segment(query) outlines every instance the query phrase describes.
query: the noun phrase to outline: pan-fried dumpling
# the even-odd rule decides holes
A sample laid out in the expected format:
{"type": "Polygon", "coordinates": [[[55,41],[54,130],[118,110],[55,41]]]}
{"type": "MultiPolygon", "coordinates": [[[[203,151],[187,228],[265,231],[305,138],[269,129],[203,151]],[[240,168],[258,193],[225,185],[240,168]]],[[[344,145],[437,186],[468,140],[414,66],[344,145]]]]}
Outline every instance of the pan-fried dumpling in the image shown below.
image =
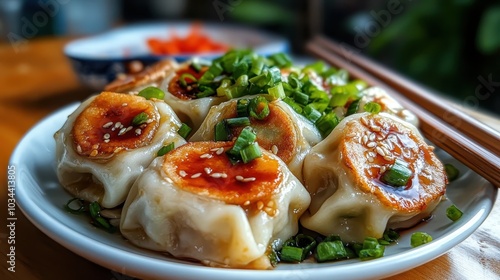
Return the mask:
{"type": "Polygon", "coordinates": [[[238,268],[271,269],[268,254],[271,246],[280,246],[287,239],[297,233],[299,216],[308,208],[310,200],[309,195],[301,183],[290,173],[282,161],[271,153],[262,150],[262,156],[247,163],[232,163],[225,151],[232,147],[232,142],[189,142],[156,159],[135,182],[123,207],[120,229],[123,235],[131,242],[140,247],[169,253],[175,257],[199,260],[205,265],[238,268]]]}
{"type": "Polygon", "coordinates": [[[225,97],[220,97],[216,95],[204,97],[198,97],[197,95],[200,91],[198,84],[195,82],[205,73],[208,68],[207,66],[203,66],[199,69],[194,69],[192,60],[179,66],[175,72],[171,72],[161,84],[160,87],[165,93],[165,102],[171,106],[179,118],[195,130],[198,128],[205,118],[212,106],[219,104],[228,99],[225,97]]]}
{"type": "Polygon", "coordinates": [[[182,124],[170,107],[161,100],[147,100],[143,97],[134,95],[108,92],[104,92],[96,96],[91,97],[80,105],[69,117],[61,129],[55,133],[57,166],[57,175],[62,186],[74,196],[90,201],[98,201],[104,208],[113,208],[124,202],[130,188],[137,177],[152,161],[163,146],[172,143],[176,146],[186,143],[184,139],[176,132],[182,124]]]}
{"type": "Polygon", "coordinates": [[[173,60],[163,60],[145,68],[141,71],[137,73],[124,75],[119,77],[113,81],[105,87],[105,91],[127,93],[134,92],[138,92],[143,89],[150,86],[158,87],[165,78],[175,71],[179,67],[177,63],[173,60]]]}
{"type": "Polygon", "coordinates": [[[442,164],[433,153],[433,147],[427,145],[414,126],[386,113],[375,114],[361,113],[348,116],[334,129],[330,135],[312,149],[304,160],[304,177],[305,185],[312,197],[311,205],[300,221],[304,227],[325,235],[337,234],[345,241],[362,241],[366,236],[380,238],[386,228],[398,228],[411,226],[428,216],[440,201],[445,192],[447,178],[442,164]]]}
{"type": "MultiPolygon", "coordinates": [[[[321,135],[313,124],[302,116],[298,114],[287,104],[280,100],[269,102],[269,115],[265,118],[261,120],[250,117],[251,126],[257,131],[257,141],[261,147],[274,153],[283,160],[291,171],[297,178],[302,179],[302,167],[304,158],[311,148],[322,140],[321,135]]],[[[223,120],[237,117],[237,104],[238,100],[245,99],[250,100],[258,97],[256,96],[250,96],[242,98],[230,100],[212,108],[200,128],[190,139],[190,141],[203,141],[214,140],[214,128],[216,124],[223,120]]],[[[231,135],[238,135],[243,127],[231,127],[231,135]]]]}

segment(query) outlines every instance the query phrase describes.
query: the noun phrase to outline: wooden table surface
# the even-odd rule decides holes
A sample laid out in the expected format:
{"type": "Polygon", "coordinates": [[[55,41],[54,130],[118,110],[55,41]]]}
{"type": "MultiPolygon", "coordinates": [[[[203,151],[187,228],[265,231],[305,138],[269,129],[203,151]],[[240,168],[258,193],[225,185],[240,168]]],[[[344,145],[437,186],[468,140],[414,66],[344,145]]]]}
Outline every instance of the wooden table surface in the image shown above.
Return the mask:
{"type": "MultiPolygon", "coordinates": [[[[0,221],[7,221],[7,168],[9,159],[16,145],[24,134],[44,116],[73,101],[81,101],[93,92],[79,83],[62,51],[64,44],[69,40],[62,38],[45,38],[31,41],[17,54],[9,43],[0,44],[0,131],[2,131],[0,150],[1,171],[0,180],[1,184],[0,199],[2,207],[0,221]]],[[[6,226],[1,226],[0,237],[2,271],[0,275],[0,279],[132,279],[86,260],[58,244],[40,231],[24,217],[20,210],[15,213],[17,218],[15,233],[16,249],[16,263],[15,272],[8,271],[7,255],[8,245],[8,234],[6,226]]],[[[482,225],[467,239],[438,258],[404,273],[394,276],[388,279],[500,279],[500,198],[497,198],[493,211],[482,225]]],[[[500,127],[500,121],[496,118],[492,118],[476,113],[476,116],[496,128],[500,127]]]]}

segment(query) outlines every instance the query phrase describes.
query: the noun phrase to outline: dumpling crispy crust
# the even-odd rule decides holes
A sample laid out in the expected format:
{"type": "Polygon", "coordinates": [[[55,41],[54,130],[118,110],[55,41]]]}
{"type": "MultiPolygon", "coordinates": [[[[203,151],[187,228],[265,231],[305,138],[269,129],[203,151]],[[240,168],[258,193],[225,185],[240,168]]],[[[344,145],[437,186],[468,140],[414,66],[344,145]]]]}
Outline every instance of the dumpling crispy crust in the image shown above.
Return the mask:
{"type": "Polygon", "coordinates": [[[374,194],[383,204],[396,210],[410,213],[423,211],[429,203],[441,197],[445,192],[445,187],[447,179],[442,163],[438,160],[433,152],[433,147],[426,144],[420,136],[415,134],[412,130],[398,122],[381,116],[372,114],[346,124],[345,136],[340,142],[341,156],[346,166],[351,169],[356,184],[361,191],[374,194]],[[407,163],[413,174],[406,186],[398,187],[389,186],[381,181],[381,176],[394,163],[397,158],[407,163]]]}
{"type": "Polygon", "coordinates": [[[282,172],[279,162],[264,152],[262,157],[253,160],[247,164],[240,163],[232,164],[225,152],[232,147],[232,142],[190,142],[166,154],[163,165],[163,173],[178,187],[190,192],[219,200],[231,204],[246,206],[254,206],[261,209],[268,204],[271,198],[277,191],[280,184],[283,179],[282,172]]]}
{"type": "Polygon", "coordinates": [[[152,101],[149,101],[142,97],[133,95],[108,92],[103,92],[94,99],[80,114],[75,121],[71,133],[74,144],[74,148],[79,155],[95,158],[107,158],[122,150],[132,149],[144,146],[150,143],[159,125],[159,114],[152,101]],[[142,124],[133,124],[133,118],[142,113],[147,117],[142,124]]]}
{"type": "Polygon", "coordinates": [[[139,73],[126,75],[124,78],[118,78],[110,83],[105,88],[106,91],[119,92],[127,92],[139,87],[159,81],[163,79],[176,68],[176,62],[169,60],[162,60],[146,68],[139,73]]]}

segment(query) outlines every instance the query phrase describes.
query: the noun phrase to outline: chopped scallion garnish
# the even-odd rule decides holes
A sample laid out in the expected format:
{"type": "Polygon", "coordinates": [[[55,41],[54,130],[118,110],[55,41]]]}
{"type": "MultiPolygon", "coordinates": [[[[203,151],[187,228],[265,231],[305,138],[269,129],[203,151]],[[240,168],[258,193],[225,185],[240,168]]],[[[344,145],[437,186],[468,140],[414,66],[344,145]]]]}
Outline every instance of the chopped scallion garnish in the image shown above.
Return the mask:
{"type": "Polygon", "coordinates": [[[235,142],[233,146],[227,153],[233,156],[240,157],[240,151],[244,148],[256,141],[256,134],[250,126],[244,127],[240,134],[235,141],[235,142]]]}
{"type": "Polygon", "coordinates": [[[406,162],[401,160],[397,159],[394,163],[388,170],[383,173],[381,177],[381,181],[391,186],[398,187],[407,185],[409,180],[413,174],[412,170],[407,166],[406,162]]]}
{"type": "Polygon", "coordinates": [[[348,116],[354,114],[358,112],[359,108],[360,99],[358,99],[353,101],[352,101],[347,110],[346,116],[348,116]]]}
{"type": "Polygon", "coordinates": [[[230,127],[242,126],[246,126],[250,125],[250,119],[247,117],[237,117],[235,118],[231,118],[224,120],[226,121],[226,125],[230,127]]]}
{"type": "Polygon", "coordinates": [[[262,151],[261,153],[260,147],[257,142],[254,142],[240,150],[240,154],[241,158],[245,164],[253,160],[262,156],[262,151]]]}
{"type": "Polygon", "coordinates": [[[175,148],[175,144],[176,143],[173,142],[169,143],[170,144],[164,146],[158,150],[157,155],[158,156],[162,156],[169,152],[175,148]]]}
{"type": "Polygon", "coordinates": [[[215,125],[214,131],[214,135],[215,141],[227,141],[229,140],[230,132],[226,122],[226,120],[222,120],[215,125]]]}
{"type": "Polygon", "coordinates": [[[84,200],[79,198],[72,198],[74,199],[70,199],[65,205],[65,209],[69,212],[73,214],[80,214],[85,212],[86,210],[84,202],[84,200]],[[74,207],[71,206],[75,204],[77,204],[78,208],[74,207]]]}
{"type": "Polygon", "coordinates": [[[430,242],[433,240],[432,235],[431,237],[428,233],[422,232],[414,232],[411,236],[410,241],[410,245],[413,247],[417,247],[430,242]]]}
{"type": "Polygon", "coordinates": [[[147,122],[149,118],[149,115],[147,113],[143,112],[141,112],[133,118],[132,123],[133,126],[138,126],[142,124],[147,122]]]}
{"type": "Polygon", "coordinates": [[[248,106],[250,101],[247,99],[238,99],[237,102],[237,116],[240,117],[248,117],[249,115],[248,110],[248,106]]]}
{"type": "Polygon", "coordinates": [[[446,174],[447,174],[448,179],[450,182],[453,181],[458,178],[459,174],[459,171],[454,165],[450,164],[445,164],[444,166],[446,174]]]}
{"type": "Polygon", "coordinates": [[[144,97],[149,100],[153,98],[162,100],[164,98],[165,94],[161,89],[154,87],[147,87],[143,89],[138,93],[138,96],[140,96],[144,97]]]}
{"type": "Polygon", "coordinates": [[[369,102],[364,105],[363,110],[370,113],[375,114],[379,113],[381,110],[381,105],[379,103],[375,102],[369,102]]]}
{"type": "Polygon", "coordinates": [[[448,207],[446,211],[446,214],[449,219],[453,221],[456,221],[462,217],[463,213],[463,212],[454,205],[452,205],[448,207]]]}
{"type": "Polygon", "coordinates": [[[187,125],[188,124],[182,123],[180,128],[178,130],[178,134],[185,139],[186,139],[188,135],[189,135],[192,130],[192,128],[187,125]]]}
{"type": "Polygon", "coordinates": [[[263,120],[264,119],[268,116],[270,112],[269,105],[267,99],[261,96],[260,96],[250,100],[248,110],[249,108],[249,115],[254,118],[259,120],[263,120]]]}
{"type": "Polygon", "coordinates": [[[192,74],[188,73],[184,73],[179,77],[179,81],[180,83],[183,87],[187,87],[187,85],[192,83],[197,82],[197,80],[192,74]]]}

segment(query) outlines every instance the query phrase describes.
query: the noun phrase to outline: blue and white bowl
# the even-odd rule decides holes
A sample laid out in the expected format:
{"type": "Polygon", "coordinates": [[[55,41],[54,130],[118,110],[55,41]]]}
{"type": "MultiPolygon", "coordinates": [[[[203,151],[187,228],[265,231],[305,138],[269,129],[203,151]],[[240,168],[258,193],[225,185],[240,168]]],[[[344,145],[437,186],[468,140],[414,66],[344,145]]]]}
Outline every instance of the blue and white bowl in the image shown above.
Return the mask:
{"type": "MultiPolygon", "coordinates": [[[[169,35],[173,30],[180,37],[186,36],[193,24],[185,22],[169,23],[152,23],[132,25],[118,28],[102,34],[73,41],[67,44],[64,49],[65,55],[69,58],[78,77],[83,84],[95,90],[101,90],[119,74],[126,72],[127,65],[133,61],[139,61],[146,65],[168,58],[175,58],[179,63],[194,56],[209,59],[222,55],[222,52],[198,54],[194,53],[188,53],[172,56],[153,55],[149,50],[147,43],[148,38],[168,39],[169,35]]],[[[249,28],[225,24],[214,24],[204,23],[201,31],[215,41],[226,44],[234,48],[249,48],[262,55],[268,55],[278,52],[288,52],[290,48],[288,41],[281,37],[257,30],[249,28]]]]}

